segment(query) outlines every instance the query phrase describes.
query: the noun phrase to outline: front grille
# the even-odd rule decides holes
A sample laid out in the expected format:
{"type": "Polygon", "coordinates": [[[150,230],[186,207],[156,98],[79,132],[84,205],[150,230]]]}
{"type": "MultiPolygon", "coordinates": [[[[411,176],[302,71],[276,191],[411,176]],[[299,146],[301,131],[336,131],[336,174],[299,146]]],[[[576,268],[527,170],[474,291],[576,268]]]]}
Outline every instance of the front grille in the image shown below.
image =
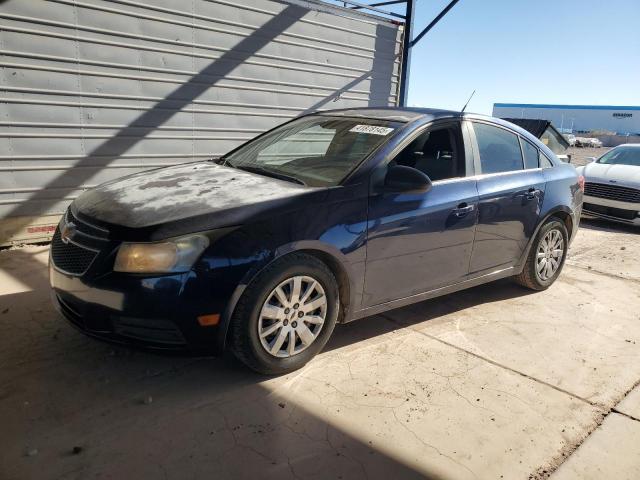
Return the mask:
{"type": "Polygon", "coordinates": [[[640,203],[640,189],[636,189],[622,186],[598,183],[590,182],[585,182],[585,195],[595,197],[602,198],[631,203],[640,203]]]}
{"type": "Polygon", "coordinates": [[[79,218],[68,209],[53,236],[51,244],[51,258],[53,263],[58,269],[70,274],[79,276],[85,273],[102,250],[109,246],[109,231],[92,223],[79,218]],[[67,229],[68,234],[66,243],[62,241],[61,233],[67,229]]]}
{"type": "Polygon", "coordinates": [[[637,217],[639,212],[634,210],[621,209],[592,204],[588,203],[584,203],[583,208],[586,212],[591,212],[618,218],[626,220],[633,220],[637,217]]]}
{"type": "Polygon", "coordinates": [[[97,252],[84,248],[71,242],[65,243],[61,240],[60,229],[58,225],[51,242],[51,259],[56,267],[65,272],[75,275],[81,275],[85,273],[97,255],[97,252]]]}

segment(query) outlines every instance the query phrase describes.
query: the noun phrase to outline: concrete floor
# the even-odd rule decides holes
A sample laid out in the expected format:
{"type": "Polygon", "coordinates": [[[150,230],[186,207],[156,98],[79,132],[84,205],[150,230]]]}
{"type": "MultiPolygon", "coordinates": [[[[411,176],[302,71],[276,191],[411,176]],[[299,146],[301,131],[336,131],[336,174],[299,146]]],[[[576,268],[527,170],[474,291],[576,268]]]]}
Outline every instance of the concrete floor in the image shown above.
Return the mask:
{"type": "Polygon", "coordinates": [[[532,293],[505,280],[338,327],[327,349],[303,370],[280,378],[263,378],[248,371],[230,356],[214,359],[159,356],[106,345],[77,333],[55,314],[48,301],[46,247],[33,247],[0,252],[0,479],[251,478],[357,479],[361,478],[512,479],[640,478],[640,309],[640,231],[596,222],[584,222],[560,280],[546,292],[532,293]]]}

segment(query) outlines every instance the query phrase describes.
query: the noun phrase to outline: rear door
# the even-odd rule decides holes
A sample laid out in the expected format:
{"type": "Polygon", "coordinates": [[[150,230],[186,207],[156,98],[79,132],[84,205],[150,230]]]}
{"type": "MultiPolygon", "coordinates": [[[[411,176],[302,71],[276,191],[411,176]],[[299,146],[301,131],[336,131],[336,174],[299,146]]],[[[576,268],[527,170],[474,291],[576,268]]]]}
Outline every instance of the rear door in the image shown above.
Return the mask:
{"type": "Polygon", "coordinates": [[[472,121],[475,144],[475,156],[476,168],[480,173],[477,184],[479,199],[479,212],[473,251],[470,264],[470,276],[476,276],[511,267],[517,263],[536,228],[544,194],[545,184],[544,176],[538,162],[538,149],[530,142],[511,130],[499,125],[488,122],[472,121]]]}
{"type": "Polygon", "coordinates": [[[477,213],[477,197],[476,181],[473,177],[473,158],[470,148],[466,149],[460,122],[430,127],[422,132],[385,165],[380,166],[384,171],[374,173],[374,178],[383,179],[389,164],[398,164],[418,169],[429,176],[433,183],[431,190],[425,193],[419,192],[394,193],[381,191],[375,184],[369,202],[369,222],[367,244],[367,257],[363,306],[367,307],[418,294],[443,286],[460,282],[466,278],[473,244],[477,213]]]}

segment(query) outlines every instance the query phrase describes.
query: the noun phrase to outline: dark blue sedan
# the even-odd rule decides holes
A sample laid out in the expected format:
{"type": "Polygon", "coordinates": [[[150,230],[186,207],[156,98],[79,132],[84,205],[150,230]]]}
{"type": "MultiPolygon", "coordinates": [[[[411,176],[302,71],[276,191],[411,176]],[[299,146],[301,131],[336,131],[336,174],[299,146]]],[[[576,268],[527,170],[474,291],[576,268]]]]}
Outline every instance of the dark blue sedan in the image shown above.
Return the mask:
{"type": "Polygon", "coordinates": [[[218,159],[148,171],[104,184],[77,197],[62,219],[51,243],[50,276],[54,302],[71,323],[89,335],[112,341],[158,348],[219,352],[228,345],[247,366],[262,373],[277,374],[300,368],[323,348],[336,325],[508,276],[532,290],[546,290],[560,274],[581,213],[583,182],[572,165],[562,164],[544,144],[517,126],[494,118],[441,110],[389,108],[328,111],[300,117],[263,134],[218,159]]]}

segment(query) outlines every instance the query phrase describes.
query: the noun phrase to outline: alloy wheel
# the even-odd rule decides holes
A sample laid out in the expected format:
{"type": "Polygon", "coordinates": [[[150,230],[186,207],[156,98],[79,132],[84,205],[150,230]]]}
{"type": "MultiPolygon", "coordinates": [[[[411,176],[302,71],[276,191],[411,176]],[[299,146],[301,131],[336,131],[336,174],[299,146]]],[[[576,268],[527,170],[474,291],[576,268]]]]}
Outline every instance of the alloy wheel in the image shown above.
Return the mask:
{"type": "Polygon", "coordinates": [[[562,233],[557,229],[553,229],[548,231],[539,244],[536,259],[536,273],[541,281],[546,281],[553,277],[560,267],[564,254],[564,239],[562,233]]]}
{"type": "Polygon", "coordinates": [[[327,298],[321,283],[309,276],[294,276],[285,280],[273,289],[266,299],[260,312],[258,323],[258,334],[262,346],[270,355],[281,358],[286,358],[302,352],[314,342],[319,334],[325,322],[327,311],[327,298]]]}

